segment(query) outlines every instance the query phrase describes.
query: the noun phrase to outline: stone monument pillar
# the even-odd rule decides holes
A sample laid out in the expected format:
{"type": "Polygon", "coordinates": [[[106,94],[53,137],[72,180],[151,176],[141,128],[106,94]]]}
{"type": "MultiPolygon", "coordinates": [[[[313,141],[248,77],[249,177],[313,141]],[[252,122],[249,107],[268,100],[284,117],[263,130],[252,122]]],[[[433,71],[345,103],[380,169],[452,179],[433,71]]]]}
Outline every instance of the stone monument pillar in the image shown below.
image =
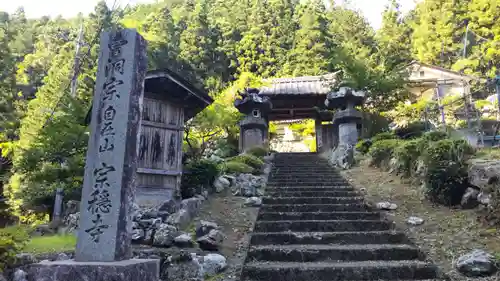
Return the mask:
{"type": "Polygon", "coordinates": [[[347,87],[341,87],[339,90],[328,94],[325,104],[329,109],[337,109],[333,117],[333,121],[338,127],[338,146],[333,150],[330,158],[330,162],[335,165],[346,169],[351,167],[354,161],[353,152],[355,146],[358,140],[358,132],[357,125],[362,121],[362,114],[354,107],[362,105],[365,99],[365,92],[361,91],[356,91],[347,87]]]}
{"type": "Polygon", "coordinates": [[[135,30],[126,29],[113,32],[104,32],[101,36],[101,45],[92,114],[91,131],[87,153],[83,188],[82,193],[80,222],[75,260],[49,262],[36,264],[31,267],[28,277],[29,281],[111,281],[159,281],[159,260],[132,260],[131,241],[131,209],[134,199],[137,159],[138,138],[145,78],[147,65],[146,44],[144,40],[135,30]]]}
{"type": "Polygon", "coordinates": [[[243,99],[237,99],[235,102],[235,107],[242,113],[246,115],[243,120],[239,122],[240,128],[239,149],[240,153],[252,147],[261,146],[267,141],[268,133],[268,114],[272,108],[272,105],[268,97],[263,97],[258,95],[258,89],[246,89],[244,94],[242,94],[243,99]]]}

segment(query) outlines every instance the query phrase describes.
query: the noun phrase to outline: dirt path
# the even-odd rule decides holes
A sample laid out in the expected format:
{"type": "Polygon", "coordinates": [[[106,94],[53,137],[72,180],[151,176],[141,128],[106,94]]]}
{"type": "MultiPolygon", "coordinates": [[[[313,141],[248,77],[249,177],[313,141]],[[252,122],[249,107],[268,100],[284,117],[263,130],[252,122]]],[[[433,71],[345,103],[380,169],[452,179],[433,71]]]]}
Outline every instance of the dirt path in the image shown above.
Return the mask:
{"type": "Polygon", "coordinates": [[[366,188],[366,199],[373,203],[381,201],[389,201],[398,204],[397,210],[387,213],[397,224],[399,228],[405,231],[424,252],[450,276],[451,280],[462,280],[495,281],[500,280],[500,273],[494,276],[486,278],[467,278],[457,272],[453,266],[455,260],[463,254],[474,249],[484,249],[500,258],[500,229],[486,227],[478,221],[476,211],[472,210],[452,209],[446,207],[433,205],[425,198],[421,189],[402,180],[397,176],[369,167],[364,164],[341,173],[355,186],[366,188]],[[410,226],[405,222],[409,216],[417,216],[426,220],[422,226],[410,226]]]}
{"type": "Polygon", "coordinates": [[[227,258],[228,268],[222,273],[210,279],[212,281],[234,281],[239,280],[239,276],[248,246],[249,238],[249,234],[253,231],[253,226],[257,216],[258,208],[250,208],[242,206],[246,198],[232,196],[228,190],[227,193],[223,193],[210,196],[209,200],[204,202],[199,216],[195,221],[202,220],[212,221],[217,223],[226,237],[221,248],[221,254],[227,258]]]}

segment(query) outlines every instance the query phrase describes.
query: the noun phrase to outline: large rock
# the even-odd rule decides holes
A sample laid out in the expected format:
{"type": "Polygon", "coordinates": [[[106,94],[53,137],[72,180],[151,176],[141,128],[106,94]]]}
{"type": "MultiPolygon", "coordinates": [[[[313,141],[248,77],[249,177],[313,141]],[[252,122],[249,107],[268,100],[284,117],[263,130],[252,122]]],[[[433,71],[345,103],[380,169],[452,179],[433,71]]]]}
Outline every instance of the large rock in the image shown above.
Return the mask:
{"type": "Polygon", "coordinates": [[[193,241],[191,236],[192,235],[187,233],[183,233],[174,238],[174,244],[179,247],[190,247],[193,245],[193,241]]]}
{"type": "Polygon", "coordinates": [[[411,225],[416,225],[414,226],[420,225],[424,223],[424,219],[423,219],[419,217],[414,216],[410,216],[407,220],[407,223],[411,225]]]}
{"type": "Polygon", "coordinates": [[[27,281],[27,273],[24,271],[20,269],[18,269],[14,272],[13,281],[27,281]]]}
{"type": "Polygon", "coordinates": [[[350,169],[354,163],[354,147],[348,144],[344,144],[340,145],[340,143],[335,150],[333,150],[330,156],[329,160],[330,164],[345,170],[346,169],[350,169]]]}
{"type": "Polygon", "coordinates": [[[497,269],[494,257],[486,252],[482,250],[475,250],[459,258],[456,265],[458,271],[469,277],[474,277],[489,276],[496,272],[497,269]]]}
{"type": "Polygon", "coordinates": [[[471,160],[468,171],[469,182],[473,185],[478,187],[482,189],[491,187],[499,183],[500,171],[500,161],[490,160],[475,159],[471,160]]]}
{"type": "MultiPolygon", "coordinates": [[[[175,281],[204,281],[203,266],[196,257],[196,254],[193,253],[188,257],[184,260],[174,261],[166,265],[164,264],[161,269],[160,276],[162,280],[175,281]]],[[[182,255],[188,255],[190,254],[184,253],[182,255]]]]}
{"type": "Polygon", "coordinates": [[[190,198],[182,200],[181,205],[181,210],[183,209],[188,211],[189,215],[193,218],[198,215],[199,209],[200,211],[202,201],[198,198],[197,197],[193,197],[191,198],[190,198]]]}
{"type": "Polygon", "coordinates": [[[178,232],[176,227],[168,224],[163,224],[159,226],[154,235],[153,242],[153,246],[164,247],[169,247],[173,245],[174,239],[178,236],[178,232]]]}
{"type": "Polygon", "coordinates": [[[198,222],[196,226],[196,237],[198,238],[203,236],[209,234],[211,230],[216,229],[218,229],[218,225],[214,222],[211,222],[202,220],[198,222]]]}
{"type": "Polygon", "coordinates": [[[227,188],[229,188],[231,185],[230,181],[226,178],[224,176],[220,176],[214,181],[213,186],[214,186],[217,193],[219,193],[223,191],[227,188]]]}
{"type": "Polygon", "coordinates": [[[188,211],[186,209],[182,209],[168,217],[166,221],[166,223],[176,226],[180,229],[182,229],[186,228],[189,224],[192,218],[188,211]]]}
{"type": "Polygon", "coordinates": [[[202,250],[214,251],[220,249],[218,248],[222,245],[224,238],[224,236],[221,231],[214,229],[213,228],[207,235],[200,237],[197,241],[199,245],[202,250]]]}
{"type": "Polygon", "coordinates": [[[258,197],[249,197],[251,198],[247,198],[244,203],[246,206],[253,207],[258,207],[262,205],[262,199],[258,197]]]}
{"type": "Polygon", "coordinates": [[[70,201],[66,202],[63,214],[64,214],[63,217],[67,217],[68,215],[78,213],[80,210],[80,201],[72,200],[68,200],[70,201]]]}
{"type": "Polygon", "coordinates": [[[174,200],[175,199],[171,199],[159,205],[158,210],[159,213],[165,213],[171,214],[179,210],[180,207],[178,201],[174,200]]]}
{"type": "Polygon", "coordinates": [[[234,195],[240,196],[251,197],[257,195],[257,190],[265,186],[266,182],[266,176],[257,176],[250,174],[239,174],[236,179],[236,183],[232,190],[234,195]]]}
{"type": "Polygon", "coordinates": [[[132,229],[132,236],[131,238],[133,242],[143,241],[145,237],[145,230],[140,228],[134,228],[136,229],[132,229]]]}
{"type": "Polygon", "coordinates": [[[66,231],[68,233],[72,233],[79,229],[79,224],[80,214],[78,211],[77,213],[71,214],[64,218],[64,226],[65,224],[67,228],[66,231]]]}
{"type": "Polygon", "coordinates": [[[203,268],[203,272],[205,276],[210,277],[215,275],[219,273],[226,268],[227,265],[226,258],[220,254],[210,253],[203,257],[203,262],[202,266],[203,268]]]}
{"type": "Polygon", "coordinates": [[[477,199],[480,192],[477,189],[469,187],[464,194],[462,198],[461,203],[462,208],[467,209],[475,208],[479,203],[477,199]]]}
{"type": "Polygon", "coordinates": [[[376,204],[377,209],[384,210],[393,210],[397,209],[397,205],[395,203],[391,203],[386,201],[387,202],[380,202],[376,204]]]}

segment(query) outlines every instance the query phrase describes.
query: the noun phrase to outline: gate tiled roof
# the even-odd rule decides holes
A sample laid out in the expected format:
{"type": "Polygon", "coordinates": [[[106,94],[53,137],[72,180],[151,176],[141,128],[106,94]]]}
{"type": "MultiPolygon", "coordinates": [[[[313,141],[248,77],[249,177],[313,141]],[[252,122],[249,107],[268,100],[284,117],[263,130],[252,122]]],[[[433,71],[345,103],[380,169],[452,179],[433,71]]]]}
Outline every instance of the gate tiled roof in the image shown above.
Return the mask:
{"type": "Polygon", "coordinates": [[[316,76],[308,76],[289,78],[280,78],[267,80],[267,85],[260,88],[259,94],[264,95],[270,96],[277,95],[325,95],[332,91],[331,90],[332,85],[335,81],[335,73],[324,74],[326,75],[316,76]]]}

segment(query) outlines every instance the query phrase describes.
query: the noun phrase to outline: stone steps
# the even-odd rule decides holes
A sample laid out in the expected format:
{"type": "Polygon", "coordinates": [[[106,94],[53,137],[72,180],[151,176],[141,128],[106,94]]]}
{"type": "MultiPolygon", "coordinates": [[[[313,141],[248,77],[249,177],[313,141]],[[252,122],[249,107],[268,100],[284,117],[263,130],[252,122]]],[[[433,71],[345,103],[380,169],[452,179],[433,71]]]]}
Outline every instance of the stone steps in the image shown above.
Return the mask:
{"type": "Polygon", "coordinates": [[[316,232],[349,231],[388,230],[392,229],[393,225],[392,222],[377,220],[303,220],[299,221],[257,221],[254,228],[254,232],[276,232],[287,231],[310,232],[316,232]]]}
{"type": "Polygon", "coordinates": [[[357,219],[364,220],[373,220],[380,219],[380,213],[376,212],[261,212],[258,217],[259,220],[264,221],[297,220],[353,220],[357,219]]]}
{"type": "Polygon", "coordinates": [[[272,180],[267,183],[267,185],[272,187],[275,186],[295,186],[299,187],[306,186],[323,186],[342,185],[347,185],[347,182],[342,181],[327,181],[323,182],[311,181],[304,182],[306,181],[274,181],[272,180]]]}
{"type": "Polygon", "coordinates": [[[417,280],[431,279],[436,278],[438,274],[438,268],[429,262],[413,261],[373,261],[351,262],[339,262],[335,261],[329,262],[247,262],[244,267],[242,273],[242,280],[268,281],[334,281],[357,280],[379,280],[383,279],[394,280],[408,279],[417,280]]]}
{"type": "Polygon", "coordinates": [[[296,244],[300,244],[304,245],[309,244],[396,244],[398,243],[407,244],[408,240],[403,232],[389,231],[341,232],[265,232],[252,234],[251,241],[251,245],[260,245],[279,244],[283,245],[296,244]]]}
{"type": "Polygon", "coordinates": [[[269,187],[265,190],[268,192],[277,193],[281,193],[285,194],[288,192],[327,192],[329,191],[334,192],[338,192],[355,191],[355,189],[349,186],[345,185],[346,186],[323,186],[319,187],[315,186],[311,186],[291,187],[280,186],[274,187],[269,187]]]}
{"type": "Polygon", "coordinates": [[[250,248],[247,254],[247,258],[251,261],[267,261],[276,262],[280,261],[293,262],[312,262],[335,261],[362,261],[385,260],[423,260],[424,258],[420,253],[418,249],[411,245],[397,244],[341,245],[337,244],[307,245],[293,244],[295,245],[264,245],[254,246],[250,248]]]}
{"type": "Polygon", "coordinates": [[[357,203],[361,203],[364,201],[363,197],[263,197],[263,204],[338,204],[357,203]]]}
{"type": "Polygon", "coordinates": [[[284,190],[280,192],[276,192],[275,189],[269,189],[266,195],[270,197],[278,198],[293,197],[355,197],[361,195],[357,192],[353,191],[326,191],[322,190],[318,191],[300,191],[288,190],[284,190]]]}
{"type": "Polygon", "coordinates": [[[368,209],[365,204],[357,204],[354,203],[350,204],[297,204],[293,205],[283,204],[267,204],[262,206],[261,209],[262,212],[324,212],[347,211],[364,211],[368,209]]]}
{"type": "Polygon", "coordinates": [[[412,244],[404,233],[394,229],[394,223],[385,219],[381,212],[373,211],[364,202],[364,198],[335,170],[328,165],[326,160],[316,158],[314,154],[287,154],[276,154],[273,167],[255,226],[250,241],[250,245],[241,275],[241,281],[359,281],[363,280],[394,281],[442,281],[440,272],[434,264],[427,262],[421,251],[412,244]]]}

